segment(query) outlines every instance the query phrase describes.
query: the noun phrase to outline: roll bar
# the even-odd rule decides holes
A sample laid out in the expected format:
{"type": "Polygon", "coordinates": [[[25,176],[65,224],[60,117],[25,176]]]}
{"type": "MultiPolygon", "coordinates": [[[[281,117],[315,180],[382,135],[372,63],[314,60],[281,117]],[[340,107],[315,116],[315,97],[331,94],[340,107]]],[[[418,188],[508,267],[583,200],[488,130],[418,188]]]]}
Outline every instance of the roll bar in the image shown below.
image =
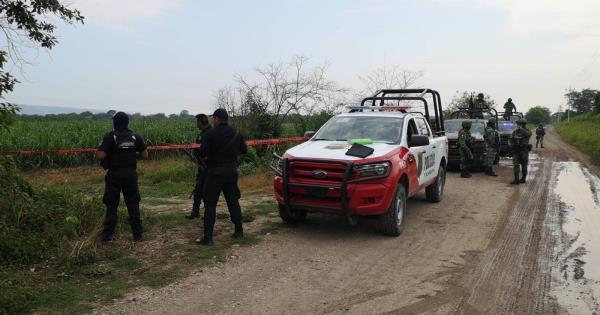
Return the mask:
{"type": "Polygon", "coordinates": [[[377,106],[375,102],[379,101],[379,106],[384,106],[384,102],[387,100],[410,100],[421,101],[424,105],[425,111],[424,115],[428,121],[431,121],[429,105],[428,101],[424,97],[430,94],[433,100],[433,106],[435,117],[435,131],[442,134],[444,131],[442,103],[440,94],[437,91],[429,89],[383,89],[376,92],[373,96],[364,98],[361,103],[361,106],[366,106],[366,102],[371,102],[371,106],[367,107],[377,106]]]}

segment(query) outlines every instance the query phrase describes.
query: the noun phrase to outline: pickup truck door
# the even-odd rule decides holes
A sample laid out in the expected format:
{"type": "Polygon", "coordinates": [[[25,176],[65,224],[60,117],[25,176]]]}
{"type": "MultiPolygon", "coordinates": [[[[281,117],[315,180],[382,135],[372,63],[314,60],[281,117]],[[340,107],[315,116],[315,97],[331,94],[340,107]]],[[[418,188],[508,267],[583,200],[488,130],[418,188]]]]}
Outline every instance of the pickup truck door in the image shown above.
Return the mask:
{"type": "Polygon", "coordinates": [[[426,149],[424,146],[412,147],[410,141],[412,135],[420,135],[414,118],[410,118],[407,124],[406,138],[409,149],[410,155],[413,157],[409,159],[409,176],[410,190],[409,194],[413,194],[419,191],[423,183],[421,176],[422,176],[422,161],[422,157],[426,149]]]}
{"type": "Polygon", "coordinates": [[[437,161],[439,157],[437,153],[439,152],[436,142],[434,140],[433,135],[425,118],[421,117],[416,117],[414,120],[419,135],[427,136],[430,140],[430,146],[417,147],[414,154],[418,164],[418,176],[420,185],[427,185],[435,181],[437,175],[439,163],[437,161]]]}

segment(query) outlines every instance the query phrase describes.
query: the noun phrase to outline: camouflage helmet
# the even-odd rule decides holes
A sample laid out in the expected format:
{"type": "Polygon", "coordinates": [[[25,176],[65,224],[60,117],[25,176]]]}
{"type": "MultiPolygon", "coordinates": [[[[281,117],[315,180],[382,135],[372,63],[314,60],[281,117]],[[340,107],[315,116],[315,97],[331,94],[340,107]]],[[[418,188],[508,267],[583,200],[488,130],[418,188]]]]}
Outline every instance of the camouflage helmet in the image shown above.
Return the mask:
{"type": "Polygon", "coordinates": [[[495,125],[496,123],[496,119],[494,118],[490,118],[487,123],[487,125],[495,125]]]}
{"type": "Polygon", "coordinates": [[[508,98],[508,102],[512,102],[512,98],[508,98]]]}
{"type": "Polygon", "coordinates": [[[483,93],[479,93],[477,96],[478,98],[483,99],[484,98],[484,94],[483,93]]]}
{"type": "Polygon", "coordinates": [[[471,121],[465,120],[466,121],[462,121],[462,127],[466,129],[470,129],[472,124],[471,121]]]}
{"type": "Polygon", "coordinates": [[[527,123],[528,122],[524,119],[523,118],[519,119],[517,122],[516,121],[517,125],[526,125],[527,123]]]}

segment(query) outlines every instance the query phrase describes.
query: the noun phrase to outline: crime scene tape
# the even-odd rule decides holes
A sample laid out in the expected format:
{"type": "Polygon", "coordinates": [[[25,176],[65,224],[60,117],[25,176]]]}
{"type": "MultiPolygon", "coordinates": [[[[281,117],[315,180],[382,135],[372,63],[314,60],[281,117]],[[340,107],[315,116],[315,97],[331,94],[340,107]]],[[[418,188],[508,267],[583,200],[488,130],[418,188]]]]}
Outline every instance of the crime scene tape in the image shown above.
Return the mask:
{"type": "MultiPolygon", "coordinates": [[[[53,154],[60,155],[82,153],[91,153],[96,152],[97,148],[82,148],[80,149],[61,149],[39,150],[29,150],[7,151],[0,151],[0,156],[23,156],[32,155],[53,154]]],[[[306,141],[308,138],[300,137],[294,137],[290,138],[266,139],[249,140],[245,143],[250,146],[264,146],[289,143],[297,143],[306,141]]],[[[190,149],[199,148],[200,144],[182,144],[178,145],[150,146],[148,148],[149,151],[173,150],[190,149]]]]}

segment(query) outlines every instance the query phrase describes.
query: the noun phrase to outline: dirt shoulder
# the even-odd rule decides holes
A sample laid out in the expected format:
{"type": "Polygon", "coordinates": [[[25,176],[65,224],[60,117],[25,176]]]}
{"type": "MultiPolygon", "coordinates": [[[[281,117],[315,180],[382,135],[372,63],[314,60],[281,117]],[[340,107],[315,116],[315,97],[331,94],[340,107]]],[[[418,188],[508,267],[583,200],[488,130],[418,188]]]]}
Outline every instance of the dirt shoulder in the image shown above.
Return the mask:
{"type": "Polygon", "coordinates": [[[461,296],[467,292],[459,281],[471,272],[491,240],[506,220],[507,197],[516,191],[508,184],[510,171],[507,167],[501,167],[501,177],[493,178],[478,174],[470,180],[460,179],[457,174],[450,174],[444,200],[438,204],[427,203],[421,194],[410,201],[406,229],[400,238],[391,238],[376,234],[373,222],[365,221],[356,228],[349,227],[336,218],[314,216],[304,225],[268,236],[259,245],[235,250],[233,255],[239,258],[219,266],[200,270],[185,280],[158,290],[144,290],[136,292],[120,302],[98,311],[102,313],[161,313],[181,314],[204,313],[337,313],[345,312],[360,313],[382,313],[389,312],[414,313],[455,309],[461,296]]]}

